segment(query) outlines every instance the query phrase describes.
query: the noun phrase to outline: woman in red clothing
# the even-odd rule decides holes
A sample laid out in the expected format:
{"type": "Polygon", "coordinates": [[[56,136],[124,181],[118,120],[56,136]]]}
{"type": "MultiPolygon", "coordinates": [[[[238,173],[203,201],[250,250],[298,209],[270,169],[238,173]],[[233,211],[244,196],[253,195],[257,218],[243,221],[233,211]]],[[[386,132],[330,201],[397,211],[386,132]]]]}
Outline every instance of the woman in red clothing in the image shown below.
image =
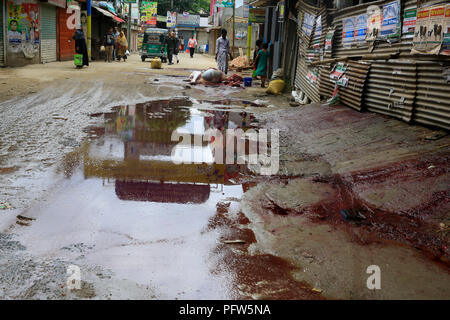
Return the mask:
{"type": "Polygon", "coordinates": [[[193,58],[195,47],[197,45],[197,41],[194,37],[194,35],[191,35],[193,36],[189,39],[188,43],[188,47],[190,52],[190,57],[193,58]]]}

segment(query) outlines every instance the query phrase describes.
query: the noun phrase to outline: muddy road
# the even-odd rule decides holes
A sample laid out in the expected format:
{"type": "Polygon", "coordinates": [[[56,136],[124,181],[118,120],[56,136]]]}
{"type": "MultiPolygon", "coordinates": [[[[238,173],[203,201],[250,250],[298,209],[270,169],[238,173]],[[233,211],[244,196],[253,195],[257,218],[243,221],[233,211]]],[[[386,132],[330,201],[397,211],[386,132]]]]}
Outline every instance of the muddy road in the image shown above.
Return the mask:
{"type": "Polygon", "coordinates": [[[0,135],[0,199],[12,207],[0,210],[0,299],[367,299],[450,298],[449,249],[448,231],[450,206],[449,136],[369,113],[358,113],[346,108],[315,105],[291,108],[287,96],[267,96],[261,88],[242,88],[193,86],[184,81],[191,71],[215,65],[213,59],[199,55],[195,59],[159,70],[152,70],[133,55],[126,64],[93,62],[87,70],[75,70],[68,62],[1,70],[0,135]],[[276,175],[266,176],[258,174],[258,166],[215,163],[211,146],[218,141],[206,140],[198,147],[188,150],[172,139],[173,132],[182,132],[202,137],[208,129],[262,130],[266,128],[280,130],[280,168],[276,175]],[[371,291],[367,286],[367,266],[378,265],[381,271],[381,289],[371,291]],[[69,290],[67,281],[74,267],[80,270],[81,288],[69,290]],[[173,153],[181,159],[191,158],[193,163],[173,164],[173,153]]]}

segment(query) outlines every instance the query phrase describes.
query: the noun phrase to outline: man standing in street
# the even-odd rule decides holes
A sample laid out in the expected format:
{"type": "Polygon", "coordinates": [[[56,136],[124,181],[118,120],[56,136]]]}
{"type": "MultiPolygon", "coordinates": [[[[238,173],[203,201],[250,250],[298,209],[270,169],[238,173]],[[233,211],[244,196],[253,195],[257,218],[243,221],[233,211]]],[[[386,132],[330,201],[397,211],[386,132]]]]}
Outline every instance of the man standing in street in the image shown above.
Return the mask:
{"type": "Polygon", "coordinates": [[[227,74],[228,68],[228,55],[232,61],[232,55],[231,55],[229,39],[227,39],[227,31],[223,28],[221,32],[221,37],[219,37],[216,41],[216,51],[215,58],[218,64],[218,69],[224,73],[227,74]]]}
{"type": "Polygon", "coordinates": [[[173,56],[175,53],[176,48],[177,44],[177,40],[174,35],[173,31],[169,31],[168,33],[167,44],[167,54],[169,62],[168,64],[171,65],[173,64],[172,59],[173,61],[173,56]]]}
{"type": "Polygon", "coordinates": [[[197,41],[194,37],[194,36],[193,34],[191,38],[190,38],[188,42],[188,46],[190,53],[190,57],[193,58],[195,49],[196,44],[197,46],[197,41]]]}
{"type": "Polygon", "coordinates": [[[112,62],[112,57],[115,44],[113,29],[112,27],[111,27],[104,37],[104,41],[103,45],[105,46],[105,51],[106,57],[105,61],[110,62],[112,62]]]}
{"type": "Polygon", "coordinates": [[[113,51],[112,58],[113,61],[118,58],[117,55],[117,49],[118,51],[117,44],[117,38],[119,37],[120,33],[118,30],[118,26],[114,27],[114,39],[115,43],[113,51]]]}

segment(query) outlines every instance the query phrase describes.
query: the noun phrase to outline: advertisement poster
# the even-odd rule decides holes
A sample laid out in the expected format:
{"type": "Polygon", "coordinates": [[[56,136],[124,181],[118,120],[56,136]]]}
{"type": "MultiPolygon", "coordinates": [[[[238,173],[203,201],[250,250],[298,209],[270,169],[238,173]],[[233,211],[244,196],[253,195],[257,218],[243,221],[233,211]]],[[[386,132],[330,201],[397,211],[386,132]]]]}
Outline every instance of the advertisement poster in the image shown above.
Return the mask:
{"type": "Polygon", "coordinates": [[[427,45],[427,51],[431,54],[439,54],[443,40],[444,26],[446,5],[444,3],[443,5],[439,5],[431,7],[430,12],[430,17],[428,22],[427,45]]]}
{"type": "Polygon", "coordinates": [[[445,11],[445,15],[443,35],[443,41],[441,49],[441,54],[446,55],[450,55],[450,4],[447,4],[446,7],[445,11]]]}
{"type": "Polygon", "coordinates": [[[235,0],[217,0],[216,7],[233,8],[233,1],[235,0]]]}
{"type": "Polygon", "coordinates": [[[311,14],[307,13],[305,13],[303,18],[302,31],[309,37],[311,36],[314,24],[315,16],[311,14]]]}
{"type": "Polygon", "coordinates": [[[371,6],[368,10],[367,32],[366,41],[374,41],[378,38],[381,27],[381,24],[383,19],[382,15],[382,11],[376,6],[371,6]]]}
{"type": "Polygon", "coordinates": [[[349,17],[344,19],[343,23],[343,27],[342,42],[344,47],[350,47],[353,43],[355,40],[356,19],[356,18],[357,17],[349,17]]]}
{"type": "Polygon", "coordinates": [[[430,6],[425,8],[419,8],[417,13],[417,17],[414,34],[413,42],[412,53],[426,53],[426,49],[427,25],[430,14],[430,6]]]}
{"type": "Polygon", "coordinates": [[[331,52],[332,48],[332,43],[334,35],[335,30],[333,29],[329,31],[328,31],[325,38],[325,51],[327,52],[331,52]]]}
{"type": "Polygon", "coordinates": [[[446,5],[438,5],[436,6],[420,8],[417,14],[417,20],[414,33],[412,53],[431,54],[438,54],[441,48],[441,45],[443,41],[445,32],[444,27],[446,9],[446,5]]]}
{"type": "Polygon", "coordinates": [[[167,28],[175,28],[176,26],[176,12],[173,12],[167,11],[167,17],[166,24],[167,28]]]}
{"type": "Polygon", "coordinates": [[[157,22],[157,2],[142,1],[141,4],[141,22],[143,25],[150,26],[156,26],[157,22]]]}
{"type": "Polygon", "coordinates": [[[330,74],[330,79],[331,81],[336,83],[343,75],[345,72],[347,68],[343,62],[338,62],[333,69],[330,74]]]}
{"type": "Polygon", "coordinates": [[[400,1],[395,1],[390,3],[383,5],[383,17],[381,27],[380,34],[382,38],[386,38],[399,37],[400,35],[400,29],[401,25],[400,18],[400,1]]]}
{"type": "Polygon", "coordinates": [[[368,15],[366,14],[362,14],[356,17],[356,30],[355,34],[356,42],[359,44],[364,43],[366,38],[367,33],[368,19],[368,15]]]}
{"type": "Polygon", "coordinates": [[[318,73],[313,70],[310,69],[309,68],[306,76],[306,79],[312,84],[316,84],[317,82],[318,77],[318,73]]]}
{"type": "Polygon", "coordinates": [[[7,22],[8,20],[7,32],[8,50],[16,53],[22,51],[27,58],[32,58],[39,52],[39,5],[30,3],[21,3],[21,4],[9,1],[7,4],[7,22]]]}
{"type": "Polygon", "coordinates": [[[417,8],[412,8],[410,9],[405,9],[404,14],[402,30],[402,34],[406,36],[406,38],[413,38],[414,34],[415,24],[416,26],[417,14],[417,8]]]}

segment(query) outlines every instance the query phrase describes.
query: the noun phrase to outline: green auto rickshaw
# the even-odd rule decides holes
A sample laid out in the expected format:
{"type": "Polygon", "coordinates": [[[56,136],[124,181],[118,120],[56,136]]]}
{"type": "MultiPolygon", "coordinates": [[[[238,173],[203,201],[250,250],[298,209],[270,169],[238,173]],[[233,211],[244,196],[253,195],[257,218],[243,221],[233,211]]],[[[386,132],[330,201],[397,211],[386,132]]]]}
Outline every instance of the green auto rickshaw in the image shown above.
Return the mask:
{"type": "Polygon", "coordinates": [[[168,29],[154,28],[146,28],[143,39],[142,43],[141,54],[141,60],[144,62],[146,58],[150,58],[159,57],[162,62],[167,62],[167,41],[166,41],[168,33],[168,29]]]}

